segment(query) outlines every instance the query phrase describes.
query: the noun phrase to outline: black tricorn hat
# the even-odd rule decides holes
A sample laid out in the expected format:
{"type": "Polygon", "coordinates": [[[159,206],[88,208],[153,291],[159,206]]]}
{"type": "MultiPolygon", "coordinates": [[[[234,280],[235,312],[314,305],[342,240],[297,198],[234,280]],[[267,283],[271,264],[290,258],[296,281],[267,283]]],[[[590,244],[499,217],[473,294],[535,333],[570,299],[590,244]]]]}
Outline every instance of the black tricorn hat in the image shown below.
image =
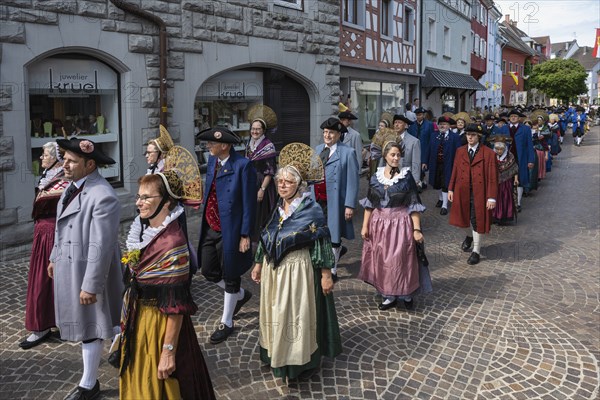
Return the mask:
{"type": "Polygon", "coordinates": [[[419,107],[415,109],[414,112],[416,114],[422,113],[426,113],[426,111],[423,107],[419,107]]]}
{"type": "Polygon", "coordinates": [[[484,118],[484,120],[494,120],[495,118],[493,114],[487,114],[484,118]]]}
{"type": "Polygon", "coordinates": [[[218,126],[216,127],[207,129],[200,132],[195,136],[200,140],[215,142],[237,144],[241,143],[241,139],[233,132],[227,128],[222,126],[218,126]]]}
{"type": "Polygon", "coordinates": [[[111,165],[117,162],[102,152],[97,144],[90,140],[86,139],[81,139],[74,137],[70,139],[57,139],[56,141],[60,148],[64,149],[66,151],[70,151],[87,158],[92,159],[98,164],[103,165],[111,165]]]}
{"type": "Polygon", "coordinates": [[[321,124],[319,128],[324,129],[334,130],[342,133],[348,131],[338,118],[334,117],[330,117],[321,124]]]}
{"type": "Polygon", "coordinates": [[[521,112],[516,109],[514,109],[510,111],[507,115],[510,117],[512,115],[516,115],[520,117],[525,117],[525,115],[521,113],[521,112]]]}
{"type": "Polygon", "coordinates": [[[438,119],[438,124],[443,123],[447,123],[451,125],[455,125],[456,123],[457,122],[453,119],[447,116],[440,116],[438,119]]]}
{"type": "Polygon", "coordinates": [[[404,122],[408,125],[414,124],[412,123],[414,122],[405,116],[400,114],[395,114],[393,118],[393,122],[400,120],[404,122]]]}
{"type": "Polygon", "coordinates": [[[344,111],[338,114],[338,119],[344,119],[357,120],[358,118],[353,114],[349,111],[344,111]]]}
{"type": "Polygon", "coordinates": [[[474,123],[466,125],[465,130],[465,132],[474,132],[480,135],[480,137],[483,133],[483,129],[481,125],[479,124],[472,124],[474,123]]]}

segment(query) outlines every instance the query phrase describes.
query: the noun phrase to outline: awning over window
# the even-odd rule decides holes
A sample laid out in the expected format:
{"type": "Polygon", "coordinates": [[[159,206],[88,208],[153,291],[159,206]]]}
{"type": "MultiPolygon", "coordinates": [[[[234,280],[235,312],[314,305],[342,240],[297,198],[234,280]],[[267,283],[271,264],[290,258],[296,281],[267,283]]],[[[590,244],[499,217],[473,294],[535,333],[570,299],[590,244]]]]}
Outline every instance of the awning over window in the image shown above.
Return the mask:
{"type": "Polygon", "coordinates": [[[425,76],[422,81],[421,86],[424,88],[444,88],[470,90],[486,90],[485,86],[481,84],[470,75],[430,68],[425,68],[425,76]]]}

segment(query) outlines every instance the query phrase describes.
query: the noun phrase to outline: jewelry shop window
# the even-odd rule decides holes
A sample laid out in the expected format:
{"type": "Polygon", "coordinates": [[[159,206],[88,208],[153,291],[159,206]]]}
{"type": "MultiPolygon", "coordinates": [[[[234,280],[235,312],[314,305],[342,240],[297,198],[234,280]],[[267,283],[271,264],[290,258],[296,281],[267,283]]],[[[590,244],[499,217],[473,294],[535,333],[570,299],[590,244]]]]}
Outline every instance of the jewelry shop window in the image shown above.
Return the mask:
{"type": "Polygon", "coordinates": [[[32,163],[32,170],[35,175],[42,173],[39,158],[42,153],[42,146],[47,142],[62,138],[76,137],[89,139],[100,146],[101,150],[116,161],[115,165],[99,168],[99,172],[111,183],[121,182],[121,140],[119,106],[119,74],[103,62],[89,56],[77,54],[70,54],[49,57],[31,66],[28,70],[29,117],[32,163]]]}
{"type": "MultiPolygon", "coordinates": [[[[263,104],[263,72],[254,70],[237,70],[223,73],[204,82],[196,96],[194,108],[194,120],[196,133],[215,126],[225,126],[240,136],[246,143],[249,139],[250,123],[248,119],[248,111],[254,104],[263,104]]],[[[199,161],[201,165],[207,162],[208,155],[203,143],[197,140],[195,148],[199,161]]],[[[234,148],[240,152],[245,150],[245,145],[238,145],[234,148]]]]}

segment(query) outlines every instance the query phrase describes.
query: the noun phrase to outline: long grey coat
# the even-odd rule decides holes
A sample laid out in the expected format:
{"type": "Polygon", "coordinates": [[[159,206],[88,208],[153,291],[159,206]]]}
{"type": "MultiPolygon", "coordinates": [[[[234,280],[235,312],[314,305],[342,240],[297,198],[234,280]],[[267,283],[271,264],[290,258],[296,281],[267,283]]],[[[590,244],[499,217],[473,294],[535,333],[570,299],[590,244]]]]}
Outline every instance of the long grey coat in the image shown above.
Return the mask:
{"type": "Polygon", "coordinates": [[[421,155],[421,144],[419,140],[411,135],[406,131],[404,135],[403,141],[404,145],[404,155],[401,160],[401,167],[409,167],[414,179],[417,184],[420,180],[421,162],[422,164],[421,155]]]}
{"type": "Polygon", "coordinates": [[[54,246],[49,260],[54,263],[54,294],[56,322],[61,334],[61,338],[70,341],[79,341],[97,338],[108,339],[113,336],[113,327],[119,325],[123,288],[118,239],[120,216],[120,204],[112,186],[96,171],[88,175],[83,188],[62,212],[62,196],[58,204],[54,246]],[[80,305],[79,298],[81,290],[97,295],[97,302],[91,305],[80,305]]]}
{"type": "MultiPolygon", "coordinates": [[[[354,232],[352,220],[345,220],[345,207],[356,209],[359,184],[359,169],[354,149],[338,141],[336,150],[328,160],[325,166],[326,187],[327,197],[327,224],[331,234],[331,239],[332,243],[341,243],[341,238],[354,239],[354,232]]],[[[324,144],[319,144],[316,149],[316,153],[320,154],[324,147],[324,144]]]]}

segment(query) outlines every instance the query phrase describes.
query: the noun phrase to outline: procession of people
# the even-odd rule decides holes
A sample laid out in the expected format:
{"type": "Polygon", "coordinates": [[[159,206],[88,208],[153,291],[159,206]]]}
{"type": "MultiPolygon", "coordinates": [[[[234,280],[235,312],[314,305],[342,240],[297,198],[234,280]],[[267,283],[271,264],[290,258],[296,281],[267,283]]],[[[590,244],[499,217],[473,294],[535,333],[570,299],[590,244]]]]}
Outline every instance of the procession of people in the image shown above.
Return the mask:
{"type": "Polygon", "coordinates": [[[359,279],[374,287],[382,300],[375,306],[384,313],[401,303],[409,311],[415,308],[414,297],[434,291],[426,253],[422,215],[429,207],[420,199],[428,184],[439,193],[434,207],[457,229],[457,248],[469,253],[466,264],[480,264],[484,237],[497,225],[515,224],[523,201],[549,174],[570,129],[576,147],[584,142],[587,118],[579,107],[513,108],[482,115],[462,112],[433,119],[423,106],[410,107],[410,115],[385,112],[374,135],[368,151],[362,147],[362,135],[351,126],[356,117],[349,108],[321,122],[323,142],[314,148],[294,142],[277,151],[272,140],[277,128],[277,116],[269,106],[259,104],[248,111],[249,137],[242,155],[233,147],[244,143],[242,136],[222,125],[200,131],[196,138],[205,142],[210,154],[204,180],[194,156],[173,142],[165,126],[146,146],[147,174],[139,178],[135,206],[139,214],[131,223],[125,243],[118,243],[121,205],[111,185],[102,176],[97,168],[115,163],[94,141],[72,137],[45,144],[41,160],[44,171],[36,187],[33,215],[35,226],[28,282],[25,327],[31,334],[18,345],[26,351],[46,341],[54,331],[64,340],[81,343],[82,379],[66,399],[95,399],[100,393],[98,370],[106,339],[113,342],[113,364],[118,368],[120,395],[123,399],[154,398],[215,399],[210,375],[191,318],[199,306],[191,293],[195,272],[224,292],[220,320],[205,322],[214,328],[208,341],[214,346],[229,339],[235,329],[234,318],[254,294],[242,284],[242,277],[251,269],[250,277],[259,287],[258,358],[271,367],[274,376],[289,382],[319,369],[322,357],[334,358],[344,351],[334,301],[339,265],[349,242],[355,240],[354,221],[361,217],[362,252],[359,279]],[[367,166],[368,192],[364,199],[357,198],[365,153],[369,159],[367,166]],[[200,207],[200,226],[188,225],[185,206],[200,207]],[[188,238],[192,229],[200,233],[197,248],[188,238]]]}

